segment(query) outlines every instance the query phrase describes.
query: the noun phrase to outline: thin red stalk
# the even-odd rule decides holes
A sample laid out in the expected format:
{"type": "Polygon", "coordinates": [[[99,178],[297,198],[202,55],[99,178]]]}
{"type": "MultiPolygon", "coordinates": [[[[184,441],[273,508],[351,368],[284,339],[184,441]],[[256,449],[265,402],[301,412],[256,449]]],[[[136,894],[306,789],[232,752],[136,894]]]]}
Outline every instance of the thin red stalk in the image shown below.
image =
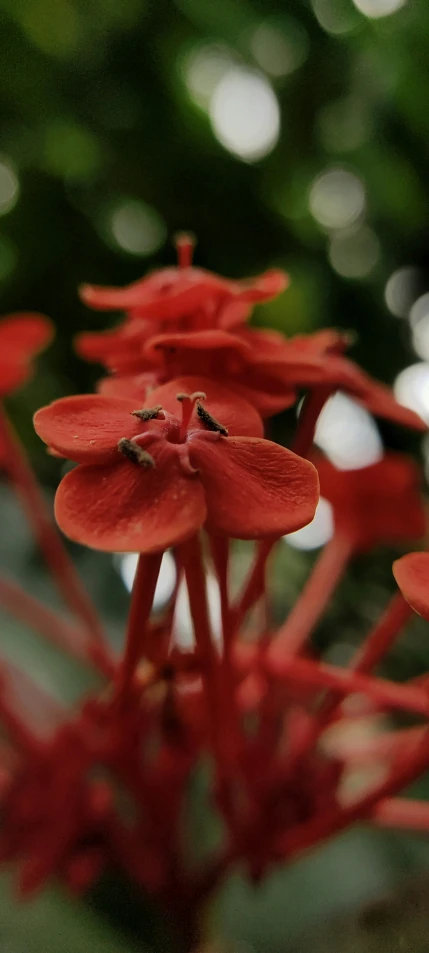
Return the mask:
{"type": "Polygon", "coordinates": [[[407,729],[385,733],[372,737],[357,744],[354,741],[351,749],[347,732],[344,733],[344,743],[335,742],[332,748],[328,745],[328,752],[334,756],[339,757],[349,765],[364,764],[392,759],[409,750],[411,745],[415,746],[419,742],[426,729],[422,727],[415,727],[407,729]]]}
{"type": "Polygon", "coordinates": [[[301,652],[312,630],[317,623],[325,608],[339,580],[342,576],[353,553],[353,545],[350,539],[345,536],[336,535],[323,549],[304,588],[292,609],[286,621],[278,630],[267,654],[273,659],[296,655],[301,652]]]}
{"type": "Polygon", "coordinates": [[[64,718],[65,710],[55,699],[50,696],[25,673],[6,658],[0,657],[0,664],[1,675],[0,680],[0,719],[8,729],[14,742],[29,751],[38,750],[42,739],[46,736],[51,736],[64,718]]]}
{"type": "Polygon", "coordinates": [[[267,560],[277,540],[268,539],[264,539],[257,544],[256,556],[252,567],[246,580],[241,594],[235,605],[231,608],[232,620],[232,626],[235,632],[239,629],[247,613],[263,595],[265,590],[265,577],[267,560]]]}
{"type": "MultiPolygon", "coordinates": [[[[348,666],[351,671],[364,674],[369,672],[374,668],[387,652],[403,627],[411,616],[413,611],[399,591],[393,597],[381,618],[368,635],[363,644],[354,655],[348,666]]],[[[317,717],[317,730],[316,734],[320,734],[326,726],[335,716],[339,703],[338,699],[333,698],[328,695],[324,700],[317,717]]]]}
{"type": "Polygon", "coordinates": [[[221,669],[219,656],[213,641],[208,609],[205,572],[199,536],[195,536],[180,546],[180,557],[184,570],[188,590],[190,609],[194,627],[195,639],[201,662],[202,674],[207,700],[207,709],[212,746],[219,763],[227,771],[230,764],[237,756],[237,742],[233,726],[229,717],[230,708],[229,701],[224,698],[224,688],[220,675],[221,669]]]}
{"type": "Polygon", "coordinates": [[[417,749],[413,750],[398,766],[394,766],[388,778],[356,802],[342,809],[334,805],[331,809],[313,818],[308,822],[298,826],[279,839],[276,852],[279,857],[287,856],[289,858],[298,854],[322,840],[371,815],[372,809],[377,805],[379,801],[392,796],[414,781],[419,775],[429,767],[429,729],[424,735],[417,749]]]}
{"type": "Polygon", "coordinates": [[[292,659],[277,657],[270,657],[268,653],[265,662],[269,673],[287,684],[300,685],[317,690],[327,689],[338,692],[341,697],[353,693],[363,693],[384,707],[403,709],[429,718],[429,698],[427,692],[416,686],[403,685],[366,675],[352,672],[322,663],[317,663],[299,658],[292,659]]]}
{"type": "Polygon", "coordinates": [[[303,457],[307,457],[313,443],[314,436],[318,418],[326,402],[333,392],[333,386],[320,386],[315,388],[305,397],[299,417],[297,430],[292,448],[295,453],[303,457]]]}
{"type": "Polygon", "coordinates": [[[350,662],[350,668],[354,671],[363,673],[371,671],[387,653],[400,631],[414,612],[399,591],[393,597],[381,618],[368,635],[363,645],[358,650],[350,662]]]}
{"type": "Polygon", "coordinates": [[[372,820],[376,822],[379,826],[388,827],[403,828],[427,831],[429,830],[429,803],[427,802],[404,798],[387,798],[376,805],[371,815],[372,820]]]}
{"type": "Polygon", "coordinates": [[[90,634],[94,653],[102,664],[110,667],[110,658],[104,643],[103,630],[97,614],[77,574],[74,566],[58,534],[48,513],[44,498],[18,439],[2,408],[0,414],[0,436],[7,453],[6,470],[22,503],[28,519],[32,527],[41,550],[53,576],[67,603],[84,623],[90,634]]]}
{"type": "Polygon", "coordinates": [[[232,633],[230,621],[230,612],[228,582],[229,558],[229,540],[224,537],[217,536],[210,534],[209,539],[212,558],[218,582],[220,595],[223,643],[223,657],[230,657],[231,641],[232,633]]]}
{"type": "MultiPolygon", "coordinates": [[[[64,651],[83,662],[88,663],[87,632],[72,625],[60,615],[50,609],[23,589],[13,581],[0,576],[0,605],[9,613],[19,620],[37,631],[44,637],[64,651]]],[[[104,674],[109,674],[104,667],[100,666],[104,674]]]]}
{"type": "Polygon", "coordinates": [[[126,639],[125,651],[117,682],[117,698],[123,700],[131,683],[140,658],[144,655],[146,635],[163,553],[159,552],[152,554],[140,554],[133,586],[126,639]]]}

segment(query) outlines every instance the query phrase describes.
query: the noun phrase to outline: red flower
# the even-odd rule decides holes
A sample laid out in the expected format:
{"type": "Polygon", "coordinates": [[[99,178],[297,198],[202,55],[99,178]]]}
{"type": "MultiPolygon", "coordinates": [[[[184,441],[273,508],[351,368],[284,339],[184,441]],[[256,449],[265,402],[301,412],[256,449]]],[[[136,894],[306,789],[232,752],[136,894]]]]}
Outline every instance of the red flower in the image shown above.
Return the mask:
{"type": "Polygon", "coordinates": [[[406,555],[393,563],[393,573],[404,598],[415,611],[429,621],[429,553],[425,552],[414,552],[406,555]]]}
{"type": "Polygon", "coordinates": [[[286,288],[288,279],[280,270],[271,270],[254,279],[234,281],[191,266],[192,241],[185,235],[178,239],[179,267],[161,269],[125,288],[100,287],[85,285],[81,290],[82,300],[92,308],[103,310],[126,311],[127,321],[112,331],[99,333],[84,333],[77,338],[77,349],[86,359],[99,361],[111,369],[127,372],[145,370],[148,364],[148,357],[142,358],[140,367],[136,367],[136,347],[143,344],[154,331],[153,322],[161,332],[167,322],[170,330],[188,331],[212,328],[232,329],[244,323],[248,318],[251,305],[274,297],[286,288]]]}
{"type": "Polygon", "coordinates": [[[31,359],[35,356],[48,344],[52,334],[52,327],[47,317],[34,313],[16,313],[3,318],[0,322],[0,398],[5,396],[19,387],[30,377],[32,372],[31,359]]]}
{"type": "Polygon", "coordinates": [[[399,454],[389,453],[378,463],[361,469],[342,471],[338,470],[324,458],[318,457],[315,461],[319,475],[321,495],[333,504],[336,534],[350,538],[354,551],[364,551],[381,544],[390,544],[422,538],[428,526],[421,491],[421,477],[419,469],[413,460],[399,454]]]}
{"type": "MultiPolygon", "coordinates": [[[[205,270],[191,266],[190,259],[182,263],[180,259],[180,251],[185,245],[179,246],[179,268],[164,268],[124,288],[118,288],[84,285],[81,289],[82,300],[90,307],[100,310],[125,311],[129,316],[153,320],[159,322],[186,319],[193,328],[218,326],[228,328],[242,323],[246,318],[248,309],[244,307],[277,296],[287,287],[288,279],[284,272],[272,269],[255,278],[238,281],[223,278],[205,270]]],[[[192,251],[192,244],[188,239],[187,251],[192,251]]]]}
{"type": "Polygon", "coordinates": [[[162,550],[191,536],[207,521],[213,530],[232,537],[250,539],[282,535],[306,524],[313,518],[318,496],[317,474],[313,466],[290,451],[262,439],[262,423],[256,411],[245,401],[202,378],[181,378],[155,390],[141,408],[136,401],[93,395],[64,398],[39,411],[35,417],[36,430],[49,446],[62,455],[82,464],[63,479],[57,492],[56,515],[60,528],[73,539],[101,550],[152,552],[162,550]],[[178,401],[181,405],[181,421],[177,415],[178,401]]]}
{"type": "MultiPolygon", "coordinates": [[[[403,425],[425,430],[425,424],[414,412],[398,404],[390,391],[385,385],[373,380],[339,352],[345,345],[345,336],[331,330],[287,340],[279,332],[247,328],[232,333],[218,329],[182,332],[172,331],[149,337],[143,344],[140,359],[134,349],[128,360],[127,369],[131,375],[103,380],[101,387],[104,393],[123,395],[132,384],[131,377],[138,365],[146,373],[158,363],[154,374],[162,381],[179,375],[193,373],[197,354],[199,371],[205,376],[222,381],[252,403],[263,417],[275,414],[295,403],[300,389],[316,390],[321,387],[335,390],[340,389],[351,395],[377,416],[381,416],[403,425]]],[[[115,365],[118,369],[121,358],[116,357],[115,365]]]]}

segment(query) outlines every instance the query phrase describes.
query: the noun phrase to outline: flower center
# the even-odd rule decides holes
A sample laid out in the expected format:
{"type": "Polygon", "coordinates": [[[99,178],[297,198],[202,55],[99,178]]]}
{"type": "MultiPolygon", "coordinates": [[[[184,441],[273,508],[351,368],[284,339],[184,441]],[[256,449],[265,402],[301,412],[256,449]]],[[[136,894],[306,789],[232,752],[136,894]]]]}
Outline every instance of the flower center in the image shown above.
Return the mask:
{"type": "Polygon", "coordinates": [[[228,437],[228,430],[208,412],[201,402],[206,399],[205,393],[198,391],[191,394],[179,393],[176,397],[181,407],[181,420],[165,411],[160,404],[150,408],[145,408],[132,411],[132,415],[147,423],[153,420],[166,420],[166,426],[162,429],[150,429],[130,439],[122,437],[117,446],[118,451],[124,455],[129,461],[145,468],[152,468],[156,466],[155,460],[146,448],[156,442],[161,441],[170,445],[176,445],[178,455],[183,469],[189,475],[197,472],[190,462],[187,442],[191,432],[206,439],[217,439],[221,436],[228,437]],[[195,405],[198,417],[205,429],[199,431],[196,427],[190,430],[190,422],[195,405]]]}

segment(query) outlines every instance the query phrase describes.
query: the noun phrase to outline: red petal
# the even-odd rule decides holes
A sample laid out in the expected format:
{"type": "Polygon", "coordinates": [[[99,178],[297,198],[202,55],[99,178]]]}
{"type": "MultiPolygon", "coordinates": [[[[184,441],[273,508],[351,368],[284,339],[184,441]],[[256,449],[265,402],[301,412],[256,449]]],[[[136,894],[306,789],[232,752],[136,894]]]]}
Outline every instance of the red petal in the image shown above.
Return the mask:
{"type": "Polygon", "coordinates": [[[247,355],[251,351],[248,343],[236,335],[220,329],[209,329],[204,331],[169,333],[151,337],[147,342],[144,349],[149,354],[160,349],[164,349],[168,351],[173,348],[181,351],[194,350],[212,351],[220,349],[247,355]]]}
{"type": "MultiPolygon", "coordinates": [[[[214,419],[222,424],[228,431],[230,435],[263,437],[263,424],[260,416],[252,405],[234,392],[213,380],[202,377],[183,376],[157,388],[148,395],[145,406],[161,404],[163,408],[176,416],[180,416],[180,409],[176,394],[183,393],[191,394],[199,391],[206,394],[206,400],[202,401],[203,405],[214,419]]],[[[194,409],[190,424],[188,429],[206,429],[194,409]]]]}
{"type": "Polygon", "coordinates": [[[376,416],[379,416],[398,424],[412,428],[423,432],[427,430],[427,426],[417,413],[402,405],[397,402],[392,392],[386,386],[368,378],[369,385],[364,396],[359,396],[360,400],[368,410],[376,416]]]}
{"type": "Polygon", "coordinates": [[[103,310],[122,310],[135,313],[141,317],[154,318],[158,320],[166,320],[179,317],[205,304],[206,298],[232,296],[235,291],[235,283],[219,277],[203,270],[191,267],[183,269],[170,268],[161,270],[124,288],[101,287],[86,285],[80,289],[81,299],[90,307],[103,310]]]}
{"type": "Polygon", "coordinates": [[[319,495],[317,472],[312,464],[291,452],[269,441],[248,437],[220,437],[218,441],[205,440],[202,436],[197,435],[189,441],[190,457],[193,465],[200,468],[202,481],[206,495],[209,523],[213,528],[234,538],[251,539],[283,535],[298,529],[307,524],[313,519],[319,495]]]}
{"type": "Polygon", "coordinates": [[[20,313],[10,314],[0,320],[0,350],[3,356],[5,349],[11,348],[25,358],[34,355],[47,346],[53,335],[53,325],[46,317],[37,313],[20,313]]]}
{"type": "Polygon", "coordinates": [[[425,552],[417,552],[406,555],[393,563],[393,574],[404,597],[414,610],[429,621],[429,553],[425,552]]]}
{"type": "Polygon", "coordinates": [[[132,416],[132,411],[139,409],[135,399],[127,400],[95,394],[73,396],[60,399],[41,409],[34,415],[34,425],[37,433],[45,443],[66,458],[83,463],[109,461],[117,456],[117,444],[122,437],[131,438],[144,431],[145,425],[140,419],[132,416]]]}
{"type": "Polygon", "coordinates": [[[272,269],[255,278],[240,282],[241,288],[239,292],[240,299],[250,302],[264,301],[277,296],[285,290],[289,284],[289,276],[284,272],[278,269],[272,269]]]}
{"type": "Polygon", "coordinates": [[[116,397],[129,400],[131,399],[140,401],[142,407],[145,400],[158,384],[156,377],[156,372],[148,371],[140,374],[118,375],[114,375],[100,379],[97,385],[97,390],[100,394],[112,397],[116,397]]]}
{"type": "Polygon", "coordinates": [[[148,553],[163,550],[184,540],[198,530],[205,520],[206,512],[203,489],[199,477],[185,477],[181,469],[176,455],[170,455],[152,469],[145,469],[126,460],[104,466],[81,465],[66,475],[58,488],[55,504],[55,514],[59,526],[68,537],[92,548],[110,552],[139,552],[148,553]]]}

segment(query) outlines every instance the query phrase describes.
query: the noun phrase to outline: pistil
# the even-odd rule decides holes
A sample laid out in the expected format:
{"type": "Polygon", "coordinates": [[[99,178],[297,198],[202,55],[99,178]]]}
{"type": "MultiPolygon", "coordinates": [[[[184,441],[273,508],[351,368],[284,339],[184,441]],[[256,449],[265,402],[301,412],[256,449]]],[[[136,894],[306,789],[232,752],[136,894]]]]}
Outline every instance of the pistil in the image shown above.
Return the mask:
{"type": "Polygon", "coordinates": [[[193,252],[195,245],[195,240],[193,236],[188,233],[178,233],[175,238],[175,245],[178,258],[178,267],[181,269],[189,267],[192,265],[193,252]]]}
{"type": "Polygon", "coordinates": [[[187,435],[188,429],[194,406],[197,401],[206,400],[206,395],[204,392],[198,391],[190,395],[183,393],[176,394],[176,399],[181,403],[182,415],[179,437],[179,442],[185,442],[187,435]]]}

